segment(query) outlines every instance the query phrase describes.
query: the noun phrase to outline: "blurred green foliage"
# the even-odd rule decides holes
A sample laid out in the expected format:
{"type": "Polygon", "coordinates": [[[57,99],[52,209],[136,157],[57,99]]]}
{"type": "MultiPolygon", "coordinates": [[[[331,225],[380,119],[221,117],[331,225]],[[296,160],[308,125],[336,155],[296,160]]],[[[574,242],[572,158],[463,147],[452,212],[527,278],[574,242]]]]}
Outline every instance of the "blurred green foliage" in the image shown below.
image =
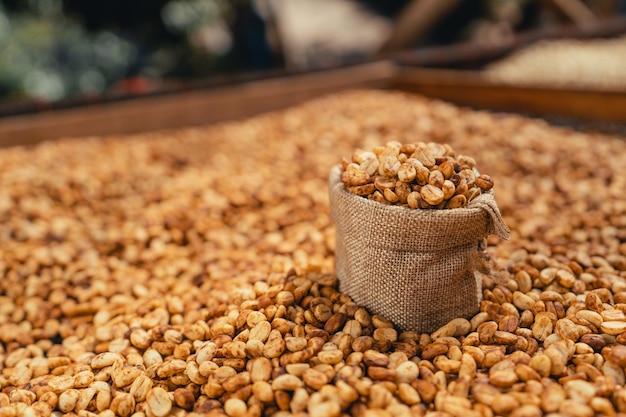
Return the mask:
{"type": "MultiPolygon", "coordinates": [[[[26,97],[54,101],[70,96],[101,93],[114,87],[121,79],[138,76],[156,80],[170,76],[201,76],[220,66],[221,61],[226,61],[233,42],[227,21],[232,15],[232,3],[225,0],[184,0],[154,1],[151,7],[157,7],[158,18],[143,22],[127,21],[123,27],[117,24],[116,13],[122,22],[124,9],[116,10],[112,1],[108,10],[114,15],[110,22],[104,18],[98,20],[98,7],[109,7],[88,2],[72,4],[70,0],[5,0],[0,3],[0,99],[26,97]]],[[[119,2],[118,7],[130,8],[140,6],[135,2],[119,2]]]]}

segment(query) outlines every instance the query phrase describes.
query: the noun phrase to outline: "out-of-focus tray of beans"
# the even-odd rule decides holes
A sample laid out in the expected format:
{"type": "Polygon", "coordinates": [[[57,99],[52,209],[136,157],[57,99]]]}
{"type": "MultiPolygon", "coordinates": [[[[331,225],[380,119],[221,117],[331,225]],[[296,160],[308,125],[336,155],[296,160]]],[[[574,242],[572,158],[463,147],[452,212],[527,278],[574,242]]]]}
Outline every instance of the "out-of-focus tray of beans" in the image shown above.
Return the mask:
{"type": "Polygon", "coordinates": [[[396,55],[396,61],[399,65],[396,81],[397,88],[431,96],[474,107],[510,111],[544,117],[567,124],[608,131],[626,132],[626,80],[623,69],[626,62],[626,17],[597,20],[581,26],[565,26],[528,31],[492,42],[469,42],[440,47],[401,52],[396,55]],[[593,123],[585,126],[588,121],[611,123],[607,124],[593,123]]]}
{"type": "Polygon", "coordinates": [[[488,80],[498,83],[523,86],[532,86],[552,88],[574,88],[613,91],[626,91],[626,35],[612,39],[597,39],[587,40],[565,39],[539,42],[517,51],[502,59],[488,65],[484,70],[484,74],[488,80]]]}

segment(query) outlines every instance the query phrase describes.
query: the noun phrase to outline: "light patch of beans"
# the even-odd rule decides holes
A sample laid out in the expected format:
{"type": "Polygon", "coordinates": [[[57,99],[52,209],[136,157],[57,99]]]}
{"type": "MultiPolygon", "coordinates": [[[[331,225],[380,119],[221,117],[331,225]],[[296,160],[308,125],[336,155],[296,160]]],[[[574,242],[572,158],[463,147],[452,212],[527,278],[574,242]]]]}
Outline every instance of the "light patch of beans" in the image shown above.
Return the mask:
{"type": "Polygon", "coordinates": [[[570,88],[583,88],[625,91],[626,87],[626,73],[622,70],[626,64],[626,37],[622,36],[614,39],[569,39],[545,40],[531,45],[514,52],[508,56],[487,66],[483,74],[488,78],[493,81],[516,85],[570,88]]]}
{"type": "Polygon", "coordinates": [[[470,416],[613,415],[626,412],[626,197],[625,142],[619,138],[579,133],[527,118],[472,111],[415,96],[389,92],[355,91],[316,100],[284,111],[217,126],[133,136],[54,141],[31,147],[0,150],[0,416],[180,416],[190,414],[241,416],[470,416]],[[430,335],[396,329],[383,317],[373,316],[338,291],[333,271],[334,229],[329,219],[326,183],[331,165],[357,148],[368,149],[389,142],[445,142],[461,153],[474,156],[477,164],[494,178],[496,199],[513,236],[506,242],[488,239],[494,274],[484,278],[484,301],[475,317],[456,319],[430,335]]]}

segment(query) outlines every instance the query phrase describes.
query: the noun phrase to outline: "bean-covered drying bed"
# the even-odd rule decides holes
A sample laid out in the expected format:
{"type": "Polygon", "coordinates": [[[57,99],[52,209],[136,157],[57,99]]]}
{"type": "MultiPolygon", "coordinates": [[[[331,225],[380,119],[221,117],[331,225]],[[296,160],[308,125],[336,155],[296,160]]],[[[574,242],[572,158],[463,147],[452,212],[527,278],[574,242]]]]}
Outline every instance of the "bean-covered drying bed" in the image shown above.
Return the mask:
{"type": "Polygon", "coordinates": [[[579,133],[523,117],[476,112],[402,93],[355,91],[320,99],[285,111],[235,123],[138,136],[55,141],[27,149],[11,147],[0,152],[0,416],[101,415],[176,417],[191,412],[211,415],[378,416],[537,416],[553,413],[586,416],[626,413],[626,169],[626,142],[615,137],[579,133]],[[331,167],[358,147],[370,148],[390,140],[444,142],[474,159],[494,180],[496,198],[512,234],[510,241],[488,240],[493,274],[485,277],[481,312],[468,320],[458,318],[431,335],[395,330],[384,317],[373,316],[338,291],[333,271],[334,230],[328,212],[327,177],[331,167]]]}

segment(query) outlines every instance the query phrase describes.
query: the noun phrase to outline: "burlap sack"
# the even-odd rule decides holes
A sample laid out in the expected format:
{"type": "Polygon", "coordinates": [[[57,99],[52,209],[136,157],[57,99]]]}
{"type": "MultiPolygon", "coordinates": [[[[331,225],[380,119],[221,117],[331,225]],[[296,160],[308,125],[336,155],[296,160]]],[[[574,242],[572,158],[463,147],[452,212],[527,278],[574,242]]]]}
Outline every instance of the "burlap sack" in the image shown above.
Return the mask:
{"type": "Polygon", "coordinates": [[[423,210],[384,205],[350,193],[340,180],[341,168],[337,166],[331,170],[329,185],[331,215],[336,225],[335,263],[341,291],[349,295],[357,303],[366,307],[371,313],[385,316],[401,329],[430,333],[458,316],[468,318],[478,312],[482,296],[481,279],[475,273],[475,261],[480,254],[480,245],[489,233],[508,238],[509,230],[503,221],[492,193],[486,193],[473,200],[466,208],[449,210],[423,210]]]}

